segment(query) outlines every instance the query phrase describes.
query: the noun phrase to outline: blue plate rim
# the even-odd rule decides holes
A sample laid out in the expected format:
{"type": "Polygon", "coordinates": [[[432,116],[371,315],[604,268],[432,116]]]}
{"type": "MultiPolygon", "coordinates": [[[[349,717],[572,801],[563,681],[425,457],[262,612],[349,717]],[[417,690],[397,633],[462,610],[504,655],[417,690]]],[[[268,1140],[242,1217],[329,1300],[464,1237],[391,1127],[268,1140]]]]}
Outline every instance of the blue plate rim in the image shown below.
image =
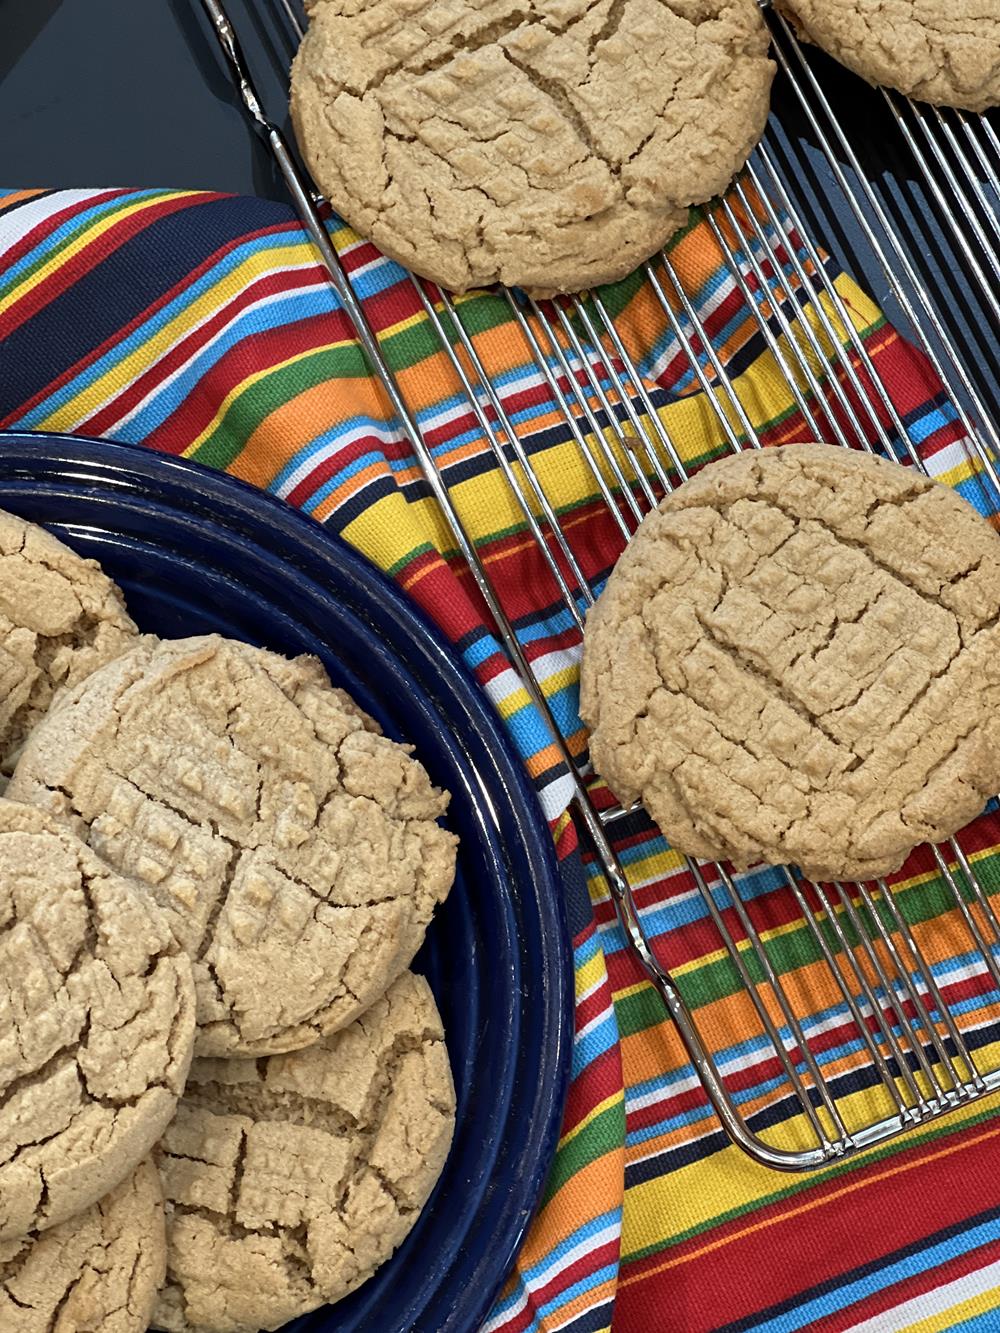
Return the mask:
{"type": "Polygon", "coordinates": [[[419,644],[447,679],[446,687],[475,721],[510,800],[539,920],[541,944],[556,981],[543,991],[545,1028],[556,1034],[557,1048],[539,1070],[532,1115],[522,1152],[527,1168],[514,1176],[521,1187],[511,1191],[493,1240],[492,1253],[505,1257],[492,1282],[478,1288],[466,1282],[440,1327],[452,1330],[476,1329],[488,1314],[527,1234],[555,1153],[570,1076],[573,1029],[573,963],[560,874],[550,831],[521,761],[481,688],[436,625],[378,568],[316,520],[253,485],[190,460],[133,445],[59,433],[0,431],[0,483],[57,489],[60,479],[156,501],[143,487],[177,487],[207,505],[202,517],[222,528],[237,519],[242,536],[259,546],[260,530],[282,533],[288,540],[280,557],[322,589],[311,565],[336,569],[337,577],[349,581],[361,606],[351,602],[349,609],[372,627],[387,615],[412,643],[419,644]],[[57,475],[43,479],[32,474],[31,463],[62,469],[57,475]],[[128,482],[120,480],[127,468],[128,482]]]}

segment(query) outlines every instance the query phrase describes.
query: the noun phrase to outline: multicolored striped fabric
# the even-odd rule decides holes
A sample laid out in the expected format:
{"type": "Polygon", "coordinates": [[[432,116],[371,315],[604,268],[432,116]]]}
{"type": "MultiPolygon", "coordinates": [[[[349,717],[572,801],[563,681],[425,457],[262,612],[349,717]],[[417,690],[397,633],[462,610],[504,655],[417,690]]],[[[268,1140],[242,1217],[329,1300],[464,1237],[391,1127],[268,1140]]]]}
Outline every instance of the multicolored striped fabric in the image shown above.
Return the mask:
{"type": "MultiPolygon", "coordinates": [[[[1000,1330],[1000,1128],[995,1099],[962,1110],[858,1161],[799,1177],[760,1168],[725,1141],[672,1026],[625,946],[599,868],[583,859],[568,806],[571,785],[547,730],[503,651],[410,447],[367,373],[352,330],[290,209],[261,200],[176,191],[77,190],[0,196],[0,426],[104,436],[194,458],[265,487],[324,522],[388,571],[442,625],[507,723],[549,817],[564,868],[577,969],[574,1075],[557,1159],[528,1242],[486,1326],[490,1333],[707,1332],[1000,1330]]],[[[411,284],[402,272],[332,218],[330,230],[460,512],[493,578],[572,751],[585,752],[576,696],[579,633],[411,284]]],[[[616,843],[635,885],[645,926],[719,1055],[730,1087],[762,1136],[794,1144],[804,1131],[686,866],[640,814],[615,825],[616,843]]],[[[590,584],[599,589],[623,546],[621,529],[504,299],[480,292],[461,302],[462,316],[590,584]]],[[[881,1109],[867,1054],[819,961],[818,947],[773,870],[740,877],[747,910],[798,1005],[822,1070],[859,1118],[881,1109]]],[[[810,432],[707,226],[694,222],[673,244],[672,261],[765,443],[806,439],[810,432]]],[[[603,294],[681,460],[691,468],[726,450],[719,422],[648,285],[630,279],[603,294]]],[[[850,280],[828,265],[858,330],[931,470],[986,510],[990,503],[963,447],[960,423],[925,364],[850,280]]],[[[929,853],[920,851],[897,877],[900,909],[934,965],[936,980],[988,1064],[1000,1037],[986,1010],[996,991],[929,853]]],[[[1000,820],[990,811],[962,838],[983,882],[1000,888],[1000,820]]],[[[548,363],[563,395],[588,406],[607,430],[607,406],[587,393],[571,345],[548,363]]],[[[763,293],[748,267],[745,280],[766,308],[798,294],[788,269],[763,293]]],[[[731,930],[744,937],[720,885],[711,885],[731,930]]],[[[774,241],[787,251],[800,243],[790,231],[774,241]]],[[[827,931],[836,909],[818,901],[827,931]]],[[[815,404],[823,421],[838,407],[815,404]]]]}

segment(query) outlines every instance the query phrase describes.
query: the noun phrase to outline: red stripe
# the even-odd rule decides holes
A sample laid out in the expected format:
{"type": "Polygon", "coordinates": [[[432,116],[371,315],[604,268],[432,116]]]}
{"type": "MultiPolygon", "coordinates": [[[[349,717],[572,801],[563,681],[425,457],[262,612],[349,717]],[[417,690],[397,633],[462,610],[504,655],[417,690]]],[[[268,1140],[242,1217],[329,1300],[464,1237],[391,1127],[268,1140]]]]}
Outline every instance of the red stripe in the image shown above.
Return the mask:
{"type": "Polygon", "coordinates": [[[214,196],[207,191],[143,206],[139,211],[117,219],[96,241],[89,243],[44,280],[35,282],[29,286],[22,297],[0,315],[0,342],[36,314],[62,291],[71,286],[99,265],[113,252],[164,216],[189,208],[214,196]]]}
{"type": "MultiPolygon", "coordinates": [[[[52,381],[0,422],[0,427],[5,426],[31,409],[69,382],[84,370],[126,339],[142,325],[196,282],[229,253],[247,241],[274,232],[293,229],[296,224],[286,223],[236,237],[214,252],[186,276],[126,324],[81,358],[62,372],[52,381]]],[[[113,418],[106,414],[115,410],[112,404],[108,408],[94,415],[86,424],[92,434],[102,434],[113,418]]],[[[160,368],[166,360],[165,356],[157,360],[137,383],[145,381],[147,377],[162,377],[160,368]]],[[[128,385],[116,402],[138,402],[140,395],[134,392],[134,385],[128,385]]]]}
{"type": "MultiPolygon", "coordinates": [[[[556,1298],[578,1281],[587,1278],[601,1267],[616,1263],[619,1255],[619,1243],[616,1239],[591,1251],[584,1257],[556,1276],[551,1282],[536,1290],[527,1292],[527,1305],[516,1315],[503,1325],[504,1333],[524,1333],[536,1320],[539,1307],[556,1298]]],[[[649,1325],[649,1333],[653,1333],[653,1327],[662,1327],[649,1325]]]]}
{"type": "Polygon", "coordinates": [[[320,350],[326,343],[350,337],[346,314],[330,310],[282,327],[263,330],[249,334],[232,347],[199,380],[197,389],[145,438],[144,443],[166,452],[181,453],[211,425],[219,406],[231,391],[251,375],[271,369],[296,356],[321,355],[320,350]]]}
{"type": "Polygon", "coordinates": [[[842,1177],[811,1186],[808,1199],[814,1206],[804,1215],[791,1215],[803,1198],[784,1200],[718,1226],[671,1249],[628,1264],[628,1276],[647,1275],[619,1289],[614,1323],[622,1330],[652,1327],[644,1322],[650,1309],[675,1307],[679,1291],[684,1293],[684,1333],[709,1333],[720,1325],[753,1315],[798,1295],[805,1288],[847,1276],[852,1270],[922,1241],[927,1235],[958,1224],[971,1215],[1000,1207],[1000,1126],[977,1125],[959,1132],[952,1141],[955,1152],[921,1161],[922,1154],[940,1150],[942,1143],[909,1149],[890,1161],[859,1168],[848,1182],[842,1177]],[[653,1271],[665,1258],[684,1258],[688,1261],[657,1273],[653,1271]],[[905,1163],[913,1169],[881,1180],[879,1174],[905,1163]],[[850,1195],[837,1197],[848,1183],[856,1187],[850,1195]],[[919,1200],[919,1206],[906,1206],[905,1200],[919,1200]],[[717,1279],[721,1270],[728,1276],[724,1283],[717,1279]]]}
{"type": "MultiPolygon", "coordinates": [[[[78,427],[81,434],[103,435],[188,359],[255,300],[284,291],[294,290],[314,282],[317,274],[308,270],[284,270],[263,275],[213,313],[211,317],[158,357],[142,374],[125,386],[123,391],[78,427]]],[[[205,260],[183,281],[177,284],[129,322],[122,331],[112,336],[69,371],[61,379],[68,379],[124,340],[173,301],[225,258],[227,254],[251,240],[290,229],[288,223],[239,236],[205,260]]],[[[44,390],[40,397],[51,393],[59,384],[55,384],[44,390]]]]}
{"type": "Polygon", "coordinates": [[[73,217],[84,213],[104,202],[127,195],[130,191],[120,188],[99,192],[83,201],[77,201],[47,215],[30,230],[23,235],[2,257],[2,267],[8,270],[24,257],[38,244],[56,231],[67,221],[73,217]]]}

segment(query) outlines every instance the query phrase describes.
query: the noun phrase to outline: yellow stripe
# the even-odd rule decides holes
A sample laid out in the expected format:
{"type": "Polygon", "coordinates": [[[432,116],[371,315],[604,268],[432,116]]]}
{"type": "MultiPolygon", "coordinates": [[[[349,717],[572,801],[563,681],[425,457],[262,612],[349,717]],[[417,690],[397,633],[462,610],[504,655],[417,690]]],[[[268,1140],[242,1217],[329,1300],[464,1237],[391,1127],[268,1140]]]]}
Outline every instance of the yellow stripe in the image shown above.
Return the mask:
{"type": "MultiPolygon", "coordinates": [[[[729,1146],[714,1155],[627,1190],[623,1231],[623,1254],[669,1245],[676,1235],[695,1229],[710,1229],[721,1213],[734,1209],[757,1209],[771,1202],[787,1188],[788,1177],[754,1162],[735,1146],[729,1146]]],[[[918,1157],[899,1161],[892,1157],[879,1170],[845,1177],[841,1188],[819,1200],[807,1196],[798,1204],[789,1203],[773,1221],[806,1213],[832,1198],[845,1197],[874,1182],[900,1176],[930,1160],[962,1150],[975,1141],[997,1140],[997,1127],[986,1127],[977,1138],[954,1143],[948,1140],[918,1157]]],[[[804,1147],[816,1143],[803,1115],[760,1136],[767,1142],[788,1146],[792,1137],[804,1147]]],[[[868,1119],[871,1111],[863,1107],[864,1092],[841,1100],[838,1104],[848,1123],[857,1123],[859,1110],[868,1119]]],[[[1000,1108],[1000,1095],[978,1103],[964,1115],[956,1110],[949,1121],[956,1132],[969,1117],[982,1114],[988,1107],[1000,1108]]],[[[739,1234],[716,1242],[707,1241],[698,1254],[773,1223],[751,1221],[739,1234]]],[[[896,1140],[897,1152],[919,1141],[928,1131],[914,1130],[896,1140]]],[[[801,1174],[798,1179],[805,1187],[823,1177],[822,1171],[801,1174]]],[[[873,1154],[874,1149],[857,1157],[858,1164],[873,1154]]]]}
{"type": "Polygon", "coordinates": [[[604,978],[606,974],[605,963],[602,953],[598,952],[585,963],[577,968],[575,974],[575,992],[578,999],[604,978]]]}
{"type": "MultiPolygon", "coordinates": [[[[249,255],[234,269],[216,282],[154,334],[143,339],[134,351],[116,363],[99,378],[75,395],[41,423],[41,428],[68,428],[89,417],[169,351],[188,333],[205,319],[224,307],[227,300],[252,284],[254,280],[277,270],[315,262],[310,246],[304,244],[293,246],[272,246],[249,255]]],[[[341,340],[328,347],[344,346],[349,340],[341,340]]],[[[327,348],[315,348],[308,355],[327,348]]]]}
{"type": "Polygon", "coordinates": [[[899,1328],[898,1333],[938,1333],[958,1327],[966,1320],[989,1313],[1000,1307],[1000,1287],[994,1287],[958,1303],[947,1310],[899,1328]]]}
{"type": "Polygon", "coordinates": [[[60,250],[30,275],[0,302],[0,314],[18,302],[27,286],[33,287],[44,281],[82,251],[92,246],[99,237],[118,225],[121,221],[150,207],[159,205],[166,201],[183,197],[193,192],[185,190],[178,190],[157,195],[154,199],[143,199],[125,206],[108,216],[87,226],[81,235],[60,250]]]}
{"type": "Polygon", "coordinates": [[[558,1147],[562,1149],[571,1142],[577,1135],[606,1110],[613,1106],[624,1102],[624,1090],[619,1090],[595,1106],[582,1121],[575,1125],[573,1129],[560,1139],[558,1147]]]}

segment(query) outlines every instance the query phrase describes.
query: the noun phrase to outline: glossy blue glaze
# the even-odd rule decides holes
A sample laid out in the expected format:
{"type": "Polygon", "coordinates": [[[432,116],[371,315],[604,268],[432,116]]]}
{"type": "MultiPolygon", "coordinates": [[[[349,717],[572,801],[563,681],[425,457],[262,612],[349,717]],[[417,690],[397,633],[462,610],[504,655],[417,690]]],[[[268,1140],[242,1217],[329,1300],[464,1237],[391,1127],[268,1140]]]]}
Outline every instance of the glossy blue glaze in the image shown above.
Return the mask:
{"type": "Polygon", "coordinates": [[[215,631],[290,654],[311,651],[392,737],[412,741],[434,781],[453,793],[447,822],[461,837],[457,885],[433,925],[415,966],[429,977],[442,1012],[458,1093],[457,1134],[443,1176],[414,1230],[394,1257],[352,1297],[289,1325],[298,1333],[471,1333],[487,1314],[526,1230],[553,1155],[568,1078],[572,1030],[572,972],[559,877],[549,832],[517,758],[486,700],[444,640],[384,576],[318,524],[254,489],[190,463],[123,446],[53,436],[0,434],[0,506],[43,524],[84,555],[96,557],[125,591],[132,614],[143,630],[173,636],[215,631]]]}

